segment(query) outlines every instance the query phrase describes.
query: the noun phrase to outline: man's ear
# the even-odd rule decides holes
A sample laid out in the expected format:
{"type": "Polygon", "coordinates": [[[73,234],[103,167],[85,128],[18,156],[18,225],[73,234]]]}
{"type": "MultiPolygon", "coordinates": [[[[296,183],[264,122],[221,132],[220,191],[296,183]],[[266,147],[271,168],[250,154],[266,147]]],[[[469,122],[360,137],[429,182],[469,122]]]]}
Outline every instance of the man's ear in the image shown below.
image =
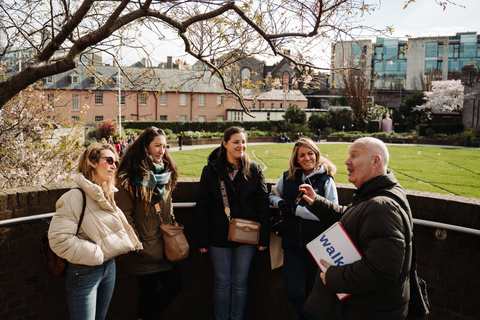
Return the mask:
{"type": "Polygon", "coordinates": [[[381,164],[381,159],[380,155],[375,155],[373,161],[375,166],[377,166],[381,164]]]}

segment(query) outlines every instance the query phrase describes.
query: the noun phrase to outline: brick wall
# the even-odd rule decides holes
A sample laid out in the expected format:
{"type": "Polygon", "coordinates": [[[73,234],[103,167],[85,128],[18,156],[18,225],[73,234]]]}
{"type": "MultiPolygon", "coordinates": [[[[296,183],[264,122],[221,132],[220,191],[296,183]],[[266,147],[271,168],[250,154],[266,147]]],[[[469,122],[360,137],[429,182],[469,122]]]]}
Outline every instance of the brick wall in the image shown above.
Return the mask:
{"type": "MultiPolygon", "coordinates": [[[[0,319],[68,319],[64,278],[56,279],[47,274],[42,265],[39,250],[39,240],[42,233],[48,229],[47,223],[40,221],[0,228],[0,319]]],[[[416,225],[414,229],[418,253],[419,275],[427,281],[432,308],[429,319],[459,320],[480,318],[480,275],[477,270],[480,263],[480,237],[448,230],[446,240],[440,240],[435,237],[436,229],[416,225]]],[[[212,300],[213,278],[209,255],[199,254],[193,240],[195,236],[194,209],[177,209],[177,219],[186,226],[186,233],[191,245],[190,257],[180,263],[185,289],[166,312],[164,319],[213,319],[213,304],[212,300]]],[[[271,270],[268,251],[255,254],[250,273],[248,301],[246,319],[296,319],[293,310],[283,294],[282,269],[271,270]]],[[[480,229],[480,200],[468,198],[412,191],[407,191],[414,218],[443,222],[471,228],[480,229]]],[[[70,187],[66,185],[0,190],[0,220],[53,212],[56,200],[70,187]]],[[[136,319],[136,303],[137,291],[135,279],[124,272],[123,257],[117,257],[117,283],[107,319],[136,319]]],[[[182,179],[174,193],[174,202],[192,202],[196,200],[199,178],[182,179]]],[[[347,204],[355,188],[348,184],[337,184],[340,202],[347,204]]]]}

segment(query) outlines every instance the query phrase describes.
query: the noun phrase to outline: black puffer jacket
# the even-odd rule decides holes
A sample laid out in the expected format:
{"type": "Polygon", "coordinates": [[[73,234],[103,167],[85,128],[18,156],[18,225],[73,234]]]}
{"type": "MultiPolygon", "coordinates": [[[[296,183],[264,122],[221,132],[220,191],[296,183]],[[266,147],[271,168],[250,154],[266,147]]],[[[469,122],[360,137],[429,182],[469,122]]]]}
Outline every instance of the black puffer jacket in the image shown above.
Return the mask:
{"type": "Polygon", "coordinates": [[[228,220],[224,210],[224,206],[220,186],[219,177],[225,182],[231,214],[231,218],[242,218],[256,221],[261,224],[261,229],[259,242],[259,246],[268,246],[269,242],[269,211],[268,192],[265,178],[261,169],[260,165],[252,161],[250,167],[251,176],[247,181],[243,175],[243,164],[232,182],[225,168],[224,162],[220,158],[215,164],[213,161],[217,156],[219,147],[208,156],[208,164],[204,167],[201,178],[200,185],[196,207],[196,230],[197,244],[198,248],[207,248],[211,245],[218,247],[234,247],[241,244],[228,241],[228,220]]]}
{"type": "Polygon", "coordinates": [[[409,298],[409,284],[408,273],[411,261],[411,256],[406,254],[405,234],[409,229],[404,225],[402,217],[402,208],[406,208],[411,223],[412,217],[404,189],[399,185],[392,172],[372,179],[361,186],[355,193],[353,203],[347,206],[338,206],[317,195],[313,205],[307,208],[328,224],[339,220],[362,255],[362,259],[352,264],[343,266],[331,266],[326,273],[326,287],[318,275],[311,295],[315,298],[315,312],[317,319],[336,320],[334,319],[402,320],[406,318],[409,298]],[[350,293],[353,294],[340,302],[334,292],[350,293]]]}

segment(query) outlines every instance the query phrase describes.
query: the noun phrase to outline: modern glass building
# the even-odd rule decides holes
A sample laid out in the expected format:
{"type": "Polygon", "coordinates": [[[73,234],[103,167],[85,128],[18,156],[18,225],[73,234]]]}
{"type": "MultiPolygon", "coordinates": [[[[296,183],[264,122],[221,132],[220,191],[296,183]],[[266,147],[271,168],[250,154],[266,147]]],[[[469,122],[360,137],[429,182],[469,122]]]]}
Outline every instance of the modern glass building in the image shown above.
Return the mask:
{"type": "MultiPolygon", "coordinates": [[[[377,90],[429,90],[432,81],[441,80],[459,79],[462,66],[473,65],[480,69],[480,36],[475,31],[467,33],[458,33],[453,36],[421,37],[404,40],[396,38],[376,38],[375,42],[364,40],[356,42],[352,41],[337,43],[332,47],[332,66],[338,70],[346,66],[361,67],[365,75],[372,78],[373,87],[377,90]],[[363,54],[364,59],[359,59],[359,53],[363,54]]],[[[342,88],[341,74],[334,73],[332,77],[338,88],[342,88]]]]}

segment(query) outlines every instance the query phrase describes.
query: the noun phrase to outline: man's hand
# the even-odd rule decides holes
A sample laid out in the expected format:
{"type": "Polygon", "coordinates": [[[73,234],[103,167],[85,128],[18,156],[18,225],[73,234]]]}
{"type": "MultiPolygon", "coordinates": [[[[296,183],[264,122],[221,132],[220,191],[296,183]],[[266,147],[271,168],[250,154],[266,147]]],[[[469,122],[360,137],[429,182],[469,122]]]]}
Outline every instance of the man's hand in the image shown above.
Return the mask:
{"type": "Polygon", "coordinates": [[[309,205],[311,205],[315,202],[314,201],[316,194],[312,187],[308,184],[303,184],[299,186],[299,191],[303,192],[305,194],[301,197],[305,200],[306,200],[309,205]]]}
{"type": "Polygon", "coordinates": [[[325,275],[328,270],[329,266],[330,268],[330,264],[328,264],[325,260],[321,259],[320,262],[326,269],[325,272],[321,272],[320,275],[322,281],[325,286],[326,284],[326,275],[325,275]]]}

